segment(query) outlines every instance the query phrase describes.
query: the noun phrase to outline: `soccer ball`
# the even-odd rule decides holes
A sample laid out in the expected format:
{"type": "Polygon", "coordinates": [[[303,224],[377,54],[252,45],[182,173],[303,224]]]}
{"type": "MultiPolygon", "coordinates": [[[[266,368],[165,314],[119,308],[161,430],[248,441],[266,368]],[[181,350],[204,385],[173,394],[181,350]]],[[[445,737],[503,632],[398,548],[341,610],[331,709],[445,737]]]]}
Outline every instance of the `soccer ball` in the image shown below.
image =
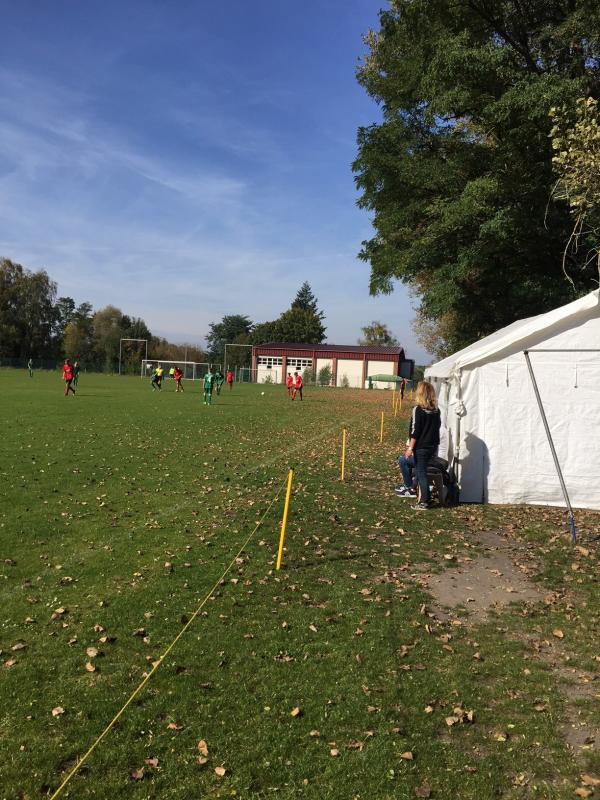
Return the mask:
{"type": "Polygon", "coordinates": [[[261,395],[264,396],[265,392],[263,391],[262,390],[261,395]]]}

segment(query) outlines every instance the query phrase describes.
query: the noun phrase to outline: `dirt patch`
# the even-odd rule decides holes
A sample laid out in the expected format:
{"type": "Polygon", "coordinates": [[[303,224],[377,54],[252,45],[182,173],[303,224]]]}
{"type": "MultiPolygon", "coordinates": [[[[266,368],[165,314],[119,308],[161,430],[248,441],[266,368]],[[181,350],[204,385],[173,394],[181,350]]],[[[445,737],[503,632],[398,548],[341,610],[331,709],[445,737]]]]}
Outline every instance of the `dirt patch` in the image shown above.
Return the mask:
{"type": "Polygon", "coordinates": [[[437,608],[432,609],[437,616],[443,618],[448,616],[448,609],[464,608],[474,621],[482,621],[491,611],[500,610],[512,603],[536,603],[543,599],[543,594],[539,587],[530,580],[526,573],[529,569],[517,563],[511,547],[503,537],[495,532],[482,532],[478,537],[477,544],[483,547],[485,553],[474,559],[462,557],[455,568],[450,560],[449,569],[438,574],[426,576],[422,584],[433,597],[437,608]]]}

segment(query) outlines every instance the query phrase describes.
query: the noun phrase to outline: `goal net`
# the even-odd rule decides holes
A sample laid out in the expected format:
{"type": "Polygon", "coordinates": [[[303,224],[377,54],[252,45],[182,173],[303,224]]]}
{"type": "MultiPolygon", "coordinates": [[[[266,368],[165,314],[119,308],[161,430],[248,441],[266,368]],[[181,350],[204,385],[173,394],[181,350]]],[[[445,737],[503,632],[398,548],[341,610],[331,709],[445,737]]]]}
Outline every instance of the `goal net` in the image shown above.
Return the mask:
{"type": "Polygon", "coordinates": [[[170,369],[178,366],[183,373],[183,380],[201,380],[210,369],[214,372],[221,369],[221,364],[210,364],[207,362],[199,362],[183,361],[160,359],[143,359],[141,362],[141,377],[150,377],[155,367],[160,365],[164,371],[163,379],[168,379],[170,369]]]}

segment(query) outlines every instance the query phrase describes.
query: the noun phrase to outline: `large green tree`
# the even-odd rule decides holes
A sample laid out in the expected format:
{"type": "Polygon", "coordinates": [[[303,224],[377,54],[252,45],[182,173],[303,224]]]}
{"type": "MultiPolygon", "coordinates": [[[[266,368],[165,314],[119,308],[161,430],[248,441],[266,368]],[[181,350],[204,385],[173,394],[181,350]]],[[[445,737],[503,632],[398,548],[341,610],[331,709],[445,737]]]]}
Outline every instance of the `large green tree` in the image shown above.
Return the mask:
{"type": "Polygon", "coordinates": [[[362,194],[358,205],[371,212],[375,235],[363,244],[360,257],[371,265],[370,293],[391,292],[395,278],[407,284],[420,299],[418,326],[429,346],[440,354],[467,344],[520,317],[542,312],[592,288],[592,269],[582,270],[583,253],[569,253],[576,284],[572,287],[562,276],[562,254],[572,226],[566,204],[549,203],[553,182],[549,110],[582,96],[598,96],[600,63],[600,4],[586,0],[394,0],[380,15],[380,30],[367,34],[368,53],[358,71],[359,81],[382,108],[382,122],[358,131],[358,155],[353,167],[362,194]]]}

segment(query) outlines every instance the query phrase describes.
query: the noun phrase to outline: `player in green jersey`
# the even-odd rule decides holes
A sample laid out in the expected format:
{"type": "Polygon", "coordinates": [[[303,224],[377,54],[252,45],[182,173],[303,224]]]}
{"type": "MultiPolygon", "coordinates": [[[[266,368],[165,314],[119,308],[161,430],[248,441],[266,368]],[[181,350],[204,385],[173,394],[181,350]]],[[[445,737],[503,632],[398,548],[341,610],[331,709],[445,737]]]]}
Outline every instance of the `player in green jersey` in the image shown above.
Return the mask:
{"type": "Polygon", "coordinates": [[[73,367],[73,384],[76,389],[78,385],[78,379],[80,372],[80,366],[78,361],[75,361],[73,367]]]}
{"type": "Polygon", "coordinates": [[[220,395],[221,389],[224,382],[224,376],[220,369],[218,369],[214,376],[214,379],[216,387],[217,395],[220,395]]]}
{"type": "Polygon", "coordinates": [[[213,389],[214,377],[213,373],[209,370],[204,377],[204,404],[211,405],[212,401],[212,393],[213,389]]]}

